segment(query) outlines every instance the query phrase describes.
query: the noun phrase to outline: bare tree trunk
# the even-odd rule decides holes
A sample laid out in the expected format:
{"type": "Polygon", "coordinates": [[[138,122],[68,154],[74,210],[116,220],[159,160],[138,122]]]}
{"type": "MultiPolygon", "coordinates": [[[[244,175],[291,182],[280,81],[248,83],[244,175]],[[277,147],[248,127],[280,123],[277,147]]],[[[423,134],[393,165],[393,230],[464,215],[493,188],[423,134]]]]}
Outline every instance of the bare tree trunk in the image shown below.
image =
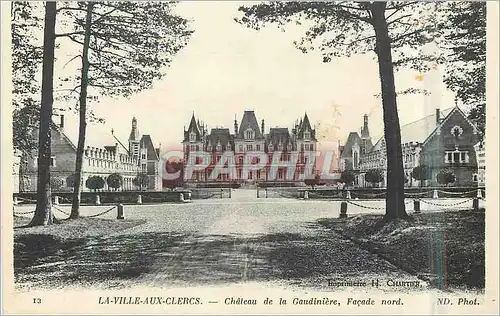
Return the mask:
{"type": "Polygon", "coordinates": [[[376,35],[376,52],[378,57],[379,71],[381,83],[384,125],[384,135],[386,143],[387,155],[387,181],[386,210],[385,219],[390,220],[408,217],[405,209],[404,198],[404,173],[402,157],[401,138],[399,119],[397,108],[394,72],[391,50],[391,41],[389,36],[387,23],[385,15],[386,2],[375,2],[372,9],[375,33],[376,35]]]}
{"type": "Polygon", "coordinates": [[[89,62],[88,55],[90,43],[91,30],[93,2],[87,2],[87,10],[85,28],[85,33],[82,57],[81,84],[79,107],[79,134],[76,155],[75,178],[75,184],[73,193],[72,206],[70,217],[72,219],[78,218],[80,214],[79,210],[81,197],[82,171],[86,132],[86,108],[88,81],[89,62]]]}
{"type": "Polygon", "coordinates": [[[39,130],[39,147],[37,167],[37,203],[34,216],[30,223],[30,226],[37,226],[53,224],[53,216],[51,210],[50,164],[51,154],[51,128],[53,100],[53,83],[54,65],[55,43],[56,1],[46,2],[45,11],[44,37],[43,52],[42,79],[42,89],[40,115],[39,130]]]}

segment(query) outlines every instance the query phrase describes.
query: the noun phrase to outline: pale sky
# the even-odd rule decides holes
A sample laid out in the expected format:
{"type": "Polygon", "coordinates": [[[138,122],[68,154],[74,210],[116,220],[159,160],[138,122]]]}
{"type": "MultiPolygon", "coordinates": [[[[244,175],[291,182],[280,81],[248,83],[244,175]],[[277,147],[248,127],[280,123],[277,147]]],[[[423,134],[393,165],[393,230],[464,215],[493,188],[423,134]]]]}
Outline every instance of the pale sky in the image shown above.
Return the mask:
{"type": "MultiPolygon", "coordinates": [[[[162,142],[162,149],[179,148],[183,135],[183,126],[187,127],[193,112],[210,127],[223,126],[233,129],[234,115],[240,122],[244,109],[254,109],[258,120],[265,119],[266,129],[278,126],[291,128],[293,123],[307,112],[312,124],[320,124],[320,137],[325,135],[322,148],[336,146],[338,138],[343,142],[350,131],[359,131],[362,125],[364,113],[369,114],[369,127],[374,143],[383,133],[381,100],[373,96],[380,93],[379,70],[373,54],[334,59],[330,64],[324,64],[318,52],[303,54],[293,46],[293,40],[299,40],[304,30],[292,25],[287,32],[282,32],[272,25],[257,31],[238,24],[232,19],[240,14],[237,10],[241,3],[227,1],[213,2],[190,1],[180,3],[176,11],[185,17],[191,19],[194,32],[187,46],[174,58],[165,78],[157,83],[153,89],[141,92],[128,99],[104,99],[93,107],[94,112],[106,120],[105,126],[89,124],[87,145],[92,146],[91,141],[99,138],[98,133],[113,128],[117,136],[126,144],[133,115],[137,117],[139,130],[143,134],[150,134],[156,144],[162,142]],[[336,106],[338,114],[333,113],[336,106]]],[[[448,108],[454,106],[454,94],[446,89],[439,73],[426,74],[423,81],[416,80],[417,71],[406,70],[396,74],[397,89],[401,90],[411,87],[428,89],[435,92],[431,98],[417,95],[399,97],[398,102],[401,125],[433,113],[435,107],[448,108]]],[[[67,133],[77,135],[77,116],[66,114],[67,133]]]]}

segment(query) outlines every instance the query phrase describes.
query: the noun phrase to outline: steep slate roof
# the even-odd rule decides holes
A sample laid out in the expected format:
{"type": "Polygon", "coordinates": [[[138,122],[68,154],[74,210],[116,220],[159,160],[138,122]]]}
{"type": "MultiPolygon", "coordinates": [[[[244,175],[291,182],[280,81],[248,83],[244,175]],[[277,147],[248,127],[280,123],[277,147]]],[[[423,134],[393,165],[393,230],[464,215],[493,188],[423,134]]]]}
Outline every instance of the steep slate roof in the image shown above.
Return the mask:
{"type": "Polygon", "coordinates": [[[238,138],[239,138],[243,139],[245,131],[250,128],[251,129],[255,131],[255,139],[262,139],[263,137],[256,118],[254,111],[246,110],[241,121],[239,129],[238,138]]]}
{"type": "MultiPolygon", "coordinates": [[[[413,122],[401,126],[401,143],[413,142],[417,142],[422,143],[431,135],[436,128],[436,112],[423,118],[413,122]]],[[[451,113],[454,108],[448,108],[440,111],[440,118],[443,119],[447,117],[451,113]]],[[[382,135],[376,143],[372,148],[372,152],[373,151],[381,149],[380,147],[381,141],[384,137],[382,135]]]]}
{"type": "Polygon", "coordinates": [[[312,129],[310,122],[308,118],[307,114],[306,112],[303,121],[302,119],[299,126],[297,136],[299,139],[303,139],[305,130],[309,130],[311,133],[311,140],[316,140],[315,136],[315,131],[316,130],[312,129]]]}
{"type": "Polygon", "coordinates": [[[188,129],[184,133],[184,141],[189,141],[189,134],[193,131],[196,135],[196,141],[201,141],[201,134],[200,129],[197,123],[195,118],[194,113],[193,113],[188,129]]]}
{"type": "Polygon", "coordinates": [[[287,149],[288,144],[291,142],[288,128],[270,128],[269,134],[267,136],[267,141],[266,139],[267,144],[272,144],[275,150],[276,149],[278,148],[278,144],[281,142],[283,146],[283,149],[287,149]]]}
{"type": "Polygon", "coordinates": [[[159,158],[156,149],[155,149],[151,139],[150,135],[143,135],[141,139],[141,148],[146,148],[147,156],[147,160],[159,160],[159,158]]]}
{"type": "Polygon", "coordinates": [[[351,132],[348,137],[346,143],[342,152],[341,155],[342,158],[348,158],[352,157],[352,148],[356,142],[361,146],[362,143],[359,134],[356,132],[351,132]]]}
{"type": "Polygon", "coordinates": [[[208,138],[208,144],[212,146],[214,150],[218,143],[220,141],[221,146],[231,146],[232,138],[230,134],[229,128],[212,128],[210,135],[206,138],[208,138]]]}

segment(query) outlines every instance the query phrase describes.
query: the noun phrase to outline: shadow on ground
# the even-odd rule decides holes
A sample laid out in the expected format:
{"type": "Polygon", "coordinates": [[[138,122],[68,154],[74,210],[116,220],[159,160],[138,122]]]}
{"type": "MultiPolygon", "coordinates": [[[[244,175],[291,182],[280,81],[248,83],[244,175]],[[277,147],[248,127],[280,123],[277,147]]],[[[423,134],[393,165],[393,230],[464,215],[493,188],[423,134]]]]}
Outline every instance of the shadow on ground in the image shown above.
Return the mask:
{"type": "Polygon", "coordinates": [[[132,284],[159,286],[174,284],[190,285],[230,283],[244,281],[283,281],[291,283],[302,283],[307,279],[311,283],[320,281],[325,283],[328,275],[339,274],[344,277],[394,272],[398,272],[397,268],[385,261],[330,232],[320,231],[318,235],[284,234],[271,234],[250,236],[244,235],[204,235],[165,233],[145,233],[134,235],[99,236],[74,239],[59,239],[49,235],[29,234],[15,237],[14,260],[15,279],[18,287],[53,288],[61,288],[71,284],[77,286],[94,286],[98,284],[105,287],[121,287],[132,284]]]}

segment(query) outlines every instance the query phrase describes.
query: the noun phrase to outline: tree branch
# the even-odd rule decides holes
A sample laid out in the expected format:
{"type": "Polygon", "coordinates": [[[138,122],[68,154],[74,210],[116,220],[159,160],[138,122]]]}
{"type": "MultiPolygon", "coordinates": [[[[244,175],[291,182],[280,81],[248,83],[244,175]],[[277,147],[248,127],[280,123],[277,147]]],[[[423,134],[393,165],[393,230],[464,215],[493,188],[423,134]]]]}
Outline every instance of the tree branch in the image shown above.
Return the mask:
{"type": "Polygon", "coordinates": [[[67,33],[55,34],[55,37],[67,37],[73,35],[83,35],[83,32],[71,32],[67,33]]]}

